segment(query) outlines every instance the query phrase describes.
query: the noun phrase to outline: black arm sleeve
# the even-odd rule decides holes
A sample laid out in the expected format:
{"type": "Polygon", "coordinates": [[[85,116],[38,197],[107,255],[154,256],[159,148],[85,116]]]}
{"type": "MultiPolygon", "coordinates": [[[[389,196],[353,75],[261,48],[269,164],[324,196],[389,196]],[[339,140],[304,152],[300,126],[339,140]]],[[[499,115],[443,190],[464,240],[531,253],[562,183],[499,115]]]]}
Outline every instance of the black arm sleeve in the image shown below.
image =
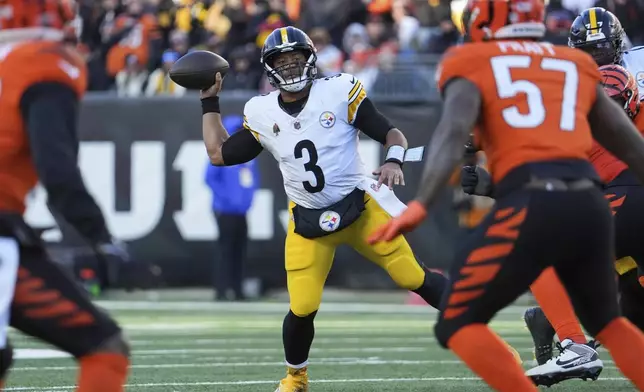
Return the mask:
{"type": "Polygon", "coordinates": [[[259,155],[263,149],[262,145],[257,140],[248,129],[240,129],[229,137],[222,145],[222,157],[225,165],[228,166],[240,164],[250,161],[259,155]]]}
{"type": "Polygon", "coordinates": [[[379,142],[384,145],[386,142],[386,137],[388,132],[395,127],[381,112],[379,112],[371,100],[367,96],[360,105],[356,114],[356,117],[353,125],[372,139],[379,142]]]}
{"type": "Polygon", "coordinates": [[[79,144],[76,129],[78,98],[72,88],[61,83],[46,82],[32,86],[23,95],[21,101],[21,110],[28,134],[34,165],[41,182],[48,193],[48,204],[55,216],[59,215],[89,241],[96,243],[111,240],[100,208],[85,187],[77,161],[79,144]]]}

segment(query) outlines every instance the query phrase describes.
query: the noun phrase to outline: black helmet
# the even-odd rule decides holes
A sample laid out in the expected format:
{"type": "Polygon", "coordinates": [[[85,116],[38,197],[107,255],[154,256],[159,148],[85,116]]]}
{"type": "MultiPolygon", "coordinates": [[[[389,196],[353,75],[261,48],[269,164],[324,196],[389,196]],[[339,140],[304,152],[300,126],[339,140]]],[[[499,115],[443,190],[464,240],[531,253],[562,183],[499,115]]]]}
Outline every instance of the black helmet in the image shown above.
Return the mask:
{"type": "Polygon", "coordinates": [[[317,60],[316,50],[310,38],[302,30],[289,26],[289,27],[279,28],[270,33],[266,39],[261,54],[261,61],[267,74],[269,82],[275,87],[290,92],[298,92],[302,90],[317,77],[316,59],[317,60]],[[273,65],[276,56],[280,54],[295,51],[301,51],[306,59],[304,63],[293,63],[285,64],[275,67],[273,65]]]}
{"type": "Polygon", "coordinates": [[[569,36],[569,46],[583,50],[591,55],[595,60],[599,66],[611,64],[620,64],[622,60],[623,51],[622,47],[624,35],[624,31],[620,22],[616,16],[612,13],[603,8],[595,7],[583,11],[574,21],[571,28],[569,36]]]}

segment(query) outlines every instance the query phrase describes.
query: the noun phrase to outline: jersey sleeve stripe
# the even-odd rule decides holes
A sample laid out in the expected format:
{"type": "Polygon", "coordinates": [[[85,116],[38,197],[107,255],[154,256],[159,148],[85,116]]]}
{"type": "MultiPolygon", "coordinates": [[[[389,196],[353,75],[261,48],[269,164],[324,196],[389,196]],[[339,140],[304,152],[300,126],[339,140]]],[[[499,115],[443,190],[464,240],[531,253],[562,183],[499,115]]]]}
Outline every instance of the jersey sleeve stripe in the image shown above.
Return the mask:
{"type": "Polygon", "coordinates": [[[349,101],[351,101],[351,99],[359,90],[362,86],[360,82],[358,81],[357,80],[355,84],[348,94],[349,101]]]}
{"type": "Polygon", "coordinates": [[[358,109],[360,105],[367,96],[366,90],[361,87],[355,98],[349,103],[348,108],[348,121],[351,125],[354,122],[358,109]]]}
{"type": "Polygon", "coordinates": [[[248,123],[245,116],[244,115],[243,124],[243,128],[251,132],[251,133],[257,141],[260,141],[260,137],[258,133],[251,128],[248,123]]]}
{"type": "Polygon", "coordinates": [[[357,85],[358,85],[356,91],[352,94],[349,97],[349,101],[348,99],[349,104],[350,104],[356,100],[359,96],[361,92],[365,91],[365,95],[366,93],[366,92],[360,82],[358,82],[357,85]]]}

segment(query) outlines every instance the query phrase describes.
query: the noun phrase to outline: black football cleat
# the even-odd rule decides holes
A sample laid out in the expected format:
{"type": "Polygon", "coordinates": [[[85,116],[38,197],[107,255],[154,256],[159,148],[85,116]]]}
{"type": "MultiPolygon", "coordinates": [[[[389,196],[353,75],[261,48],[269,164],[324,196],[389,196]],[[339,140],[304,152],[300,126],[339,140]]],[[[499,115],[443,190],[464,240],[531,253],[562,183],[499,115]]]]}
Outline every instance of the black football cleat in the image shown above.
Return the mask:
{"type": "Polygon", "coordinates": [[[553,357],[553,340],[555,335],[555,331],[540,307],[534,307],[526,310],[524,314],[524,321],[532,337],[535,347],[534,354],[539,366],[544,364],[553,357]]]}

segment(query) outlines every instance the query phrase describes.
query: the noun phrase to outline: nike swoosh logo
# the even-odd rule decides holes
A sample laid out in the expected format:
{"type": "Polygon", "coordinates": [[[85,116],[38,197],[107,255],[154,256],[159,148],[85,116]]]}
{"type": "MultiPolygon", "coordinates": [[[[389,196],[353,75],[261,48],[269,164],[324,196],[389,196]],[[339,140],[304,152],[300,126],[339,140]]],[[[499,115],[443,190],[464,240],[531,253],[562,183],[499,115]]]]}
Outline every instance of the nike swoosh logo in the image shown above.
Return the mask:
{"type": "Polygon", "coordinates": [[[587,362],[591,360],[591,357],[587,355],[584,356],[580,356],[576,358],[570,360],[564,361],[558,360],[557,359],[556,364],[560,366],[565,367],[565,366],[575,362],[583,362],[583,361],[587,362]]]}

